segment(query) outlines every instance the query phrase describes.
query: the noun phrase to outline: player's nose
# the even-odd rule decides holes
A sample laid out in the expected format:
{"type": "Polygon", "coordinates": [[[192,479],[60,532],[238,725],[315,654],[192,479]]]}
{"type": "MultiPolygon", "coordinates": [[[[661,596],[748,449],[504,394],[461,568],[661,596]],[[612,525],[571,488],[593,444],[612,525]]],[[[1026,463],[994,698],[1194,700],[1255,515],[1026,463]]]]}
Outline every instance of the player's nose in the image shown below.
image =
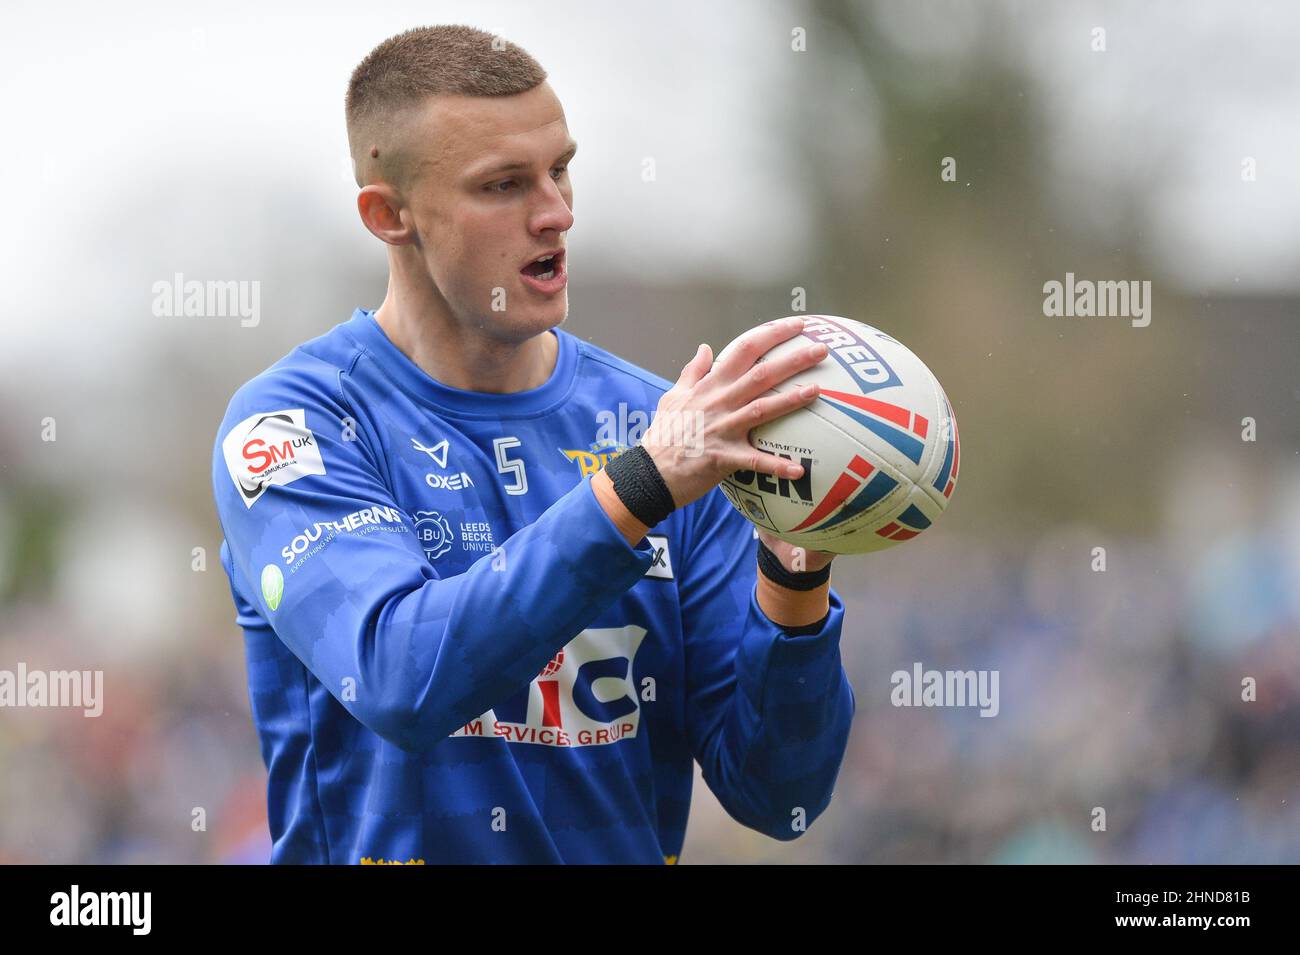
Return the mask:
{"type": "Polygon", "coordinates": [[[542,194],[542,198],[533,212],[532,229],[536,234],[546,230],[565,232],[571,228],[574,218],[569,200],[559,186],[554,180],[549,180],[542,194]]]}

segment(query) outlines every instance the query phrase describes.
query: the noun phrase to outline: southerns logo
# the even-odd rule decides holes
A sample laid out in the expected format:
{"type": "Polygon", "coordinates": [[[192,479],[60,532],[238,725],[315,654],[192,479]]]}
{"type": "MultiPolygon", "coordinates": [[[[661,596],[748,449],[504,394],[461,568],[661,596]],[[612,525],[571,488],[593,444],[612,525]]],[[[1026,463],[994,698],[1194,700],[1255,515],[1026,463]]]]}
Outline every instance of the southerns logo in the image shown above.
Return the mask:
{"type": "Polygon", "coordinates": [[[222,448],[227,467],[245,505],[250,509],[271,485],[286,485],[304,476],[327,473],[312,432],[306,427],[304,408],[254,414],[236,425],[223,441],[222,448]]]}
{"type": "Polygon", "coordinates": [[[864,394],[901,383],[890,366],[862,339],[853,331],[823,316],[809,316],[805,321],[802,335],[814,342],[827,344],[829,355],[847,371],[864,394]]]}
{"type": "MultiPolygon", "coordinates": [[[[449,521],[437,511],[419,511],[414,514],[416,535],[431,562],[447,553],[458,539],[449,521]]],[[[495,545],[490,524],[486,522],[461,522],[459,537],[463,551],[486,552],[492,551],[495,545]]]]}
{"type": "MultiPolygon", "coordinates": [[[[459,491],[475,486],[467,472],[462,471],[457,474],[443,474],[427,473],[425,477],[426,484],[432,488],[459,491]]],[[[447,464],[449,445],[448,439],[444,439],[431,447],[426,447],[417,438],[410,438],[413,448],[428,455],[440,468],[445,468],[447,464]]]]}
{"type": "Polygon", "coordinates": [[[572,639],[543,669],[531,683],[509,699],[453,733],[452,737],[502,737],[508,742],[530,743],[558,747],[604,745],[637,735],[640,714],[639,699],[633,679],[633,662],[647,631],[640,626],[630,625],[621,628],[587,629],[572,639]]]}
{"type": "Polygon", "coordinates": [[[354,512],[336,521],[318,522],[306,528],[291,541],[281,552],[286,564],[294,564],[301,556],[304,561],[330,543],[338,534],[359,531],[363,534],[379,531],[404,533],[406,529],[400,512],[396,508],[374,505],[354,512]],[[321,541],[318,547],[311,548],[317,541],[321,541]]]}

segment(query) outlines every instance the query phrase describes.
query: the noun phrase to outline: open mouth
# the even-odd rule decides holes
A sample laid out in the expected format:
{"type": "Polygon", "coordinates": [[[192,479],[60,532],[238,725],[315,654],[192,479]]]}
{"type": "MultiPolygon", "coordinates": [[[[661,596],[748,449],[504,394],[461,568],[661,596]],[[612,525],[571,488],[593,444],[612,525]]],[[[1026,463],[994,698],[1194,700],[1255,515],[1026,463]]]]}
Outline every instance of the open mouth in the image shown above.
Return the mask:
{"type": "Polygon", "coordinates": [[[563,272],[565,251],[561,249],[544,255],[532,261],[521,269],[522,274],[543,282],[550,281],[563,272]]]}

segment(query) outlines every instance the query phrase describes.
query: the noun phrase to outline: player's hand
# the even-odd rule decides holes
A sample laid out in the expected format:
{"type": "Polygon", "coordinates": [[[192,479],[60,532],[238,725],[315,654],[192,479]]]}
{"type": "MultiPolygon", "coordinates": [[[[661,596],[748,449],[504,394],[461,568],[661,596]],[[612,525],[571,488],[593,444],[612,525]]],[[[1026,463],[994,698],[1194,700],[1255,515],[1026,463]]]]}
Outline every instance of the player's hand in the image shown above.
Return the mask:
{"type": "Polygon", "coordinates": [[[803,548],[776,537],[762,528],[757,528],[758,537],[766,547],[774,553],[786,570],[792,573],[810,573],[822,570],[831,563],[836,554],[828,552],[803,548]]]}
{"type": "Polygon", "coordinates": [[[819,363],[828,352],[824,344],[811,345],[779,359],[757,363],[757,359],[777,345],[798,335],[804,326],[798,317],[767,323],[743,335],[724,350],[715,364],[710,347],[703,343],[674,386],[659,400],[655,416],[640,442],[655,463],[679,509],[701,497],[736,470],[749,470],[795,480],[803,474],[802,465],[755,449],[748,440],[750,430],[815,401],[819,392],[815,384],[776,395],[763,394],[797,373],[819,363]]]}

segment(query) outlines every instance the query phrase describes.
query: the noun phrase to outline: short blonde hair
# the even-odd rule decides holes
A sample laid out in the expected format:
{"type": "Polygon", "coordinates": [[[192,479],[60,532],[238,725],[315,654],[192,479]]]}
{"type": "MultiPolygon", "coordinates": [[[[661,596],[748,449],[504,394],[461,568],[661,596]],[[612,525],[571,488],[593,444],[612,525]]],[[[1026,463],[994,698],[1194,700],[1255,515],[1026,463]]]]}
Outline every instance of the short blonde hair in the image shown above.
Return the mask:
{"type": "Polygon", "coordinates": [[[548,76],[540,64],[523,49],[482,30],[462,25],[438,25],[410,29],[387,39],[374,48],[353,71],[346,94],[345,109],[348,138],[355,169],[365,166],[377,132],[398,112],[434,95],[509,96],[527,92],[544,82],[548,76]]]}

